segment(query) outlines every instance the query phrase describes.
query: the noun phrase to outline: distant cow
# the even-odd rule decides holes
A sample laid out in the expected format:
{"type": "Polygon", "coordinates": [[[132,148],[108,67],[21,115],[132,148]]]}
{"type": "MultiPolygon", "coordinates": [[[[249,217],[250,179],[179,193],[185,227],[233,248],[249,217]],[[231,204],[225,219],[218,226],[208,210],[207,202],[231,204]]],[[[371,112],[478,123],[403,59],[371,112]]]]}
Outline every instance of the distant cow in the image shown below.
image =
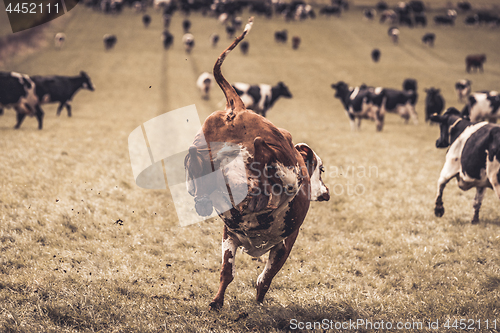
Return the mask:
{"type": "Polygon", "coordinates": [[[398,16],[395,11],[391,9],[386,9],[388,10],[384,10],[381,14],[379,22],[382,23],[396,24],[398,19],[398,16]]]}
{"type": "Polygon", "coordinates": [[[398,44],[400,31],[398,28],[393,26],[388,29],[388,35],[391,39],[394,44],[398,44]]]}
{"type": "Polygon", "coordinates": [[[458,8],[463,11],[468,11],[472,9],[471,4],[467,1],[459,1],[457,4],[457,8],[458,8]]]}
{"type": "Polygon", "coordinates": [[[240,43],[240,48],[243,55],[246,55],[248,53],[249,47],[249,43],[246,41],[244,41],[240,43]]]}
{"type": "Polygon", "coordinates": [[[379,88],[381,87],[373,89],[371,100],[376,113],[379,114],[381,126],[379,130],[382,130],[384,116],[386,112],[399,114],[405,121],[407,123],[409,119],[412,119],[414,124],[418,124],[418,116],[415,109],[415,105],[417,98],[417,92],[412,90],[404,91],[388,88],[379,88]]]}
{"type": "Polygon", "coordinates": [[[432,121],[440,123],[440,136],[436,143],[436,148],[445,148],[449,147],[446,156],[446,161],[441,171],[437,186],[437,194],[434,211],[437,217],[442,217],[445,213],[442,197],[445,186],[451,179],[456,178],[460,189],[466,191],[474,187],[477,189],[473,204],[474,214],[471,223],[475,224],[479,223],[479,213],[486,188],[492,188],[500,199],[500,126],[483,122],[475,124],[468,120],[460,117],[460,113],[454,108],[450,108],[441,116],[437,115],[431,117],[432,121]]]}
{"type": "Polygon", "coordinates": [[[109,50],[113,48],[117,42],[117,38],[116,35],[106,34],[103,36],[103,40],[104,44],[106,50],[109,50]]]}
{"type": "Polygon", "coordinates": [[[434,21],[436,25],[449,25],[453,26],[455,22],[456,16],[456,11],[452,10],[447,11],[447,15],[438,15],[434,17],[434,21]]]}
{"type": "Polygon", "coordinates": [[[371,53],[371,57],[374,62],[378,62],[380,58],[381,54],[381,53],[379,49],[373,49],[371,53]]]}
{"type": "Polygon", "coordinates": [[[151,22],[151,16],[147,14],[145,14],[144,16],[143,14],[142,21],[143,23],[146,28],[148,28],[151,22]]]}
{"type": "Polygon", "coordinates": [[[276,31],[274,35],[274,38],[277,43],[286,43],[288,39],[288,34],[286,29],[281,31],[276,31]]]}
{"type": "Polygon", "coordinates": [[[236,33],[236,28],[234,26],[230,25],[226,26],[225,28],[227,35],[228,39],[233,39],[234,37],[235,31],[236,33]]]}
{"type": "Polygon", "coordinates": [[[363,12],[364,18],[368,19],[369,20],[373,20],[375,18],[376,14],[376,10],[372,8],[370,9],[365,9],[363,12]]]}
{"type": "Polygon", "coordinates": [[[212,34],[210,37],[210,42],[213,48],[215,48],[217,45],[219,41],[219,35],[217,34],[212,34]]]}
{"type": "Polygon", "coordinates": [[[419,26],[426,27],[427,25],[427,18],[425,14],[423,13],[416,13],[414,14],[415,26],[419,26]]]}
{"type": "Polygon", "coordinates": [[[186,52],[189,53],[191,52],[195,44],[194,37],[192,34],[188,33],[187,33],[183,35],[182,39],[185,49],[186,52]]]}
{"type": "Polygon", "coordinates": [[[267,112],[280,97],[293,98],[287,86],[282,82],[280,82],[274,86],[266,84],[252,85],[245,83],[237,83],[233,84],[233,87],[245,105],[245,107],[265,117],[267,112]]]}
{"type": "Polygon", "coordinates": [[[44,113],[39,104],[39,100],[35,92],[36,86],[32,79],[27,75],[14,72],[0,72],[0,114],[2,114],[4,107],[8,108],[12,107],[15,109],[17,117],[17,123],[14,128],[18,129],[21,125],[26,115],[32,116],[36,116],[38,123],[38,128],[41,130],[43,126],[43,121],[44,113]]]}
{"type": "Polygon", "coordinates": [[[301,38],[297,36],[293,36],[292,39],[292,48],[295,50],[297,50],[299,47],[301,43],[301,38]]]}
{"type": "Polygon", "coordinates": [[[324,15],[329,16],[335,15],[340,17],[340,16],[342,12],[342,8],[340,6],[332,5],[328,5],[330,6],[325,6],[320,9],[319,13],[324,15]]]}
{"type": "Polygon", "coordinates": [[[94,91],[94,87],[88,75],[82,70],[78,76],[31,76],[36,85],[36,94],[41,104],[50,103],[60,103],[57,110],[57,115],[59,116],[63,107],[66,107],[69,118],[72,116],[71,111],[71,101],[78,90],[82,88],[87,90],[94,91]]]}
{"type": "Polygon", "coordinates": [[[468,96],[468,101],[462,112],[462,116],[469,116],[472,122],[477,122],[486,120],[492,122],[496,122],[500,115],[499,109],[500,105],[500,97],[497,91],[487,91],[485,92],[475,92],[468,96]]]}
{"type": "Polygon", "coordinates": [[[189,33],[191,26],[191,21],[187,19],[184,19],[182,23],[183,30],[185,34],[189,33]]]}
{"type": "Polygon", "coordinates": [[[440,93],[440,89],[432,87],[424,90],[426,93],[425,106],[425,121],[428,122],[433,114],[441,114],[444,109],[445,103],[444,99],[440,93]]]}
{"type": "Polygon", "coordinates": [[[64,33],[60,32],[56,34],[54,40],[55,46],[57,49],[61,49],[62,48],[64,44],[66,39],[66,35],[64,33]]]}
{"type": "Polygon", "coordinates": [[[418,97],[418,93],[417,82],[414,78],[408,78],[403,81],[403,82],[402,86],[403,90],[409,94],[410,94],[410,102],[414,107],[417,102],[418,97]]]}
{"type": "Polygon", "coordinates": [[[208,100],[210,96],[210,91],[213,85],[215,80],[212,74],[208,73],[209,72],[204,72],[198,77],[197,82],[197,86],[201,93],[202,98],[206,100],[208,100]]]}
{"type": "Polygon", "coordinates": [[[483,71],[483,64],[486,60],[486,55],[484,54],[477,54],[473,55],[468,55],[465,60],[466,64],[466,70],[469,74],[472,68],[476,71],[479,69],[482,73],[483,71]]]}
{"type": "Polygon", "coordinates": [[[162,41],[164,49],[168,49],[173,45],[174,37],[168,30],[164,30],[162,34],[162,41]]]}
{"type": "Polygon", "coordinates": [[[462,79],[455,83],[455,88],[459,102],[466,102],[466,97],[470,95],[471,91],[471,81],[466,79],[462,79]]]}
{"type": "Polygon", "coordinates": [[[426,33],[422,38],[422,42],[426,45],[430,46],[428,47],[433,47],[434,45],[435,40],[436,36],[435,33],[426,33]]]}

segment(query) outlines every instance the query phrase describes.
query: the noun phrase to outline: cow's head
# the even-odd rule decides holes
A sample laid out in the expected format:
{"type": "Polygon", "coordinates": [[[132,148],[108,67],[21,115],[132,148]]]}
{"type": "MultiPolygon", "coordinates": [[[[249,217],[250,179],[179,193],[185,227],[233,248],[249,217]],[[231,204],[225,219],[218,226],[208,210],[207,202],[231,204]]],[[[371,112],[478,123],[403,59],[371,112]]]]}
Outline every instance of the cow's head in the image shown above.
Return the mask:
{"type": "Polygon", "coordinates": [[[292,95],[288,88],[283,82],[279,82],[275,88],[277,88],[278,95],[287,98],[292,98],[292,95]]]}
{"type": "Polygon", "coordinates": [[[470,121],[466,119],[462,118],[460,113],[455,107],[449,107],[443,115],[434,114],[430,116],[430,120],[440,124],[440,136],[436,142],[436,148],[445,148],[451,145],[462,132],[466,127],[470,125],[470,121]]]}
{"type": "Polygon", "coordinates": [[[349,88],[347,84],[345,82],[341,81],[340,81],[337,83],[331,84],[331,88],[336,90],[334,97],[338,98],[343,99],[348,92],[349,92],[349,88]]]}
{"type": "Polygon", "coordinates": [[[184,162],[186,178],[186,184],[189,194],[193,196],[195,201],[195,208],[197,213],[201,216],[208,216],[212,214],[213,208],[213,204],[209,196],[217,188],[217,180],[212,171],[212,167],[208,153],[208,149],[199,148],[193,145],[189,148],[189,152],[186,156],[184,162]]]}
{"type": "Polygon", "coordinates": [[[302,157],[306,165],[309,174],[310,180],[310,201],[327,201],[330,199],[329,190],[322,180],[322,173],[324,172],[324,168],[323,163],[321,159],[307,144],[303,143],[295,144],[295,147],[302,157]]]}
{"type": "Polygon", "coordinates": [[[94,87],[90,79],[90,78],[86,72],[82,71],[81,70],[80,75],[83,79],[82,86],[84,89],[87,89],[91,91],[94,91],[94,87]]]}

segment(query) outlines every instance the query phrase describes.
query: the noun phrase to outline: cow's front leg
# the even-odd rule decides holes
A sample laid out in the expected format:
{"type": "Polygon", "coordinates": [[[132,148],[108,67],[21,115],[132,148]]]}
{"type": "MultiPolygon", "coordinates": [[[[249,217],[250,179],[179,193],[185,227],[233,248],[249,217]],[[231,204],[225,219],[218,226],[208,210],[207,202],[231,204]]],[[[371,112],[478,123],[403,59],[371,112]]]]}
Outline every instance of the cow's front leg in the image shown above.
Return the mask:
{"type": "Polygon", "coordinates": [[[35,114],[38,121],[38,128],[40,131],[43,127],[43,122],[44,112],[39,105],[36,105],[36,114],[35,114]]]}
{"type": "Polygon", "coordinates": [[[72,116],[72,112],[71,114],[72,109],[71,105],[69,101],[67,101],[65,105],[67,110],[68,117],[71,117],[72,116]]]}
{"type": "Polygon", "coordinates": [[[443,192],[446,185],[453,177],[449,177],[443,176],[443,172],[446,167],[446,163],[441,175],[438,181],[438,185],[437,196],[435,202],[435,216],[439,217],[443,216],[445,211],[444,208],[442,198],[443,192]]]}
{"type": "Polygon", "coordinates": [[[274,277],[279,271],[282,267],[287,259],[293,246],[298,234],[299,230],[296,230],[287,238],[281,243],[273,247],[270,251],[269,255],[269,259],[263,271],[259,276],[257,280],[257,289],[256,300],[261,303],[262,303],[267,292],[274,277]]]}
{"type": "Polygon", "coordinates": [[[476,190],[476,194],[474,200],[473,209],[474,207],[474,216],[472,220],[472,224],[478,224],[479,222],[479,212],[485,192],[485,188],[483,187],[477,187],[476,190]]]}
{"type": "Polygon", "coordinates": [[[382,112],[380,108],[378,108],[375,113],[376,121],[376,130],[378,131],[382,131],[384,124],[384,120],[385,116],[382,112]]]}
{"type": "Polygon", "coordinates": [[[220,276],[220,282],[219,289],[216,295],[210,304],[209,303],[210,310],[217,310],[222,308],[224,300],[224,296],[226,288],[232,281],[234,277],[234,261],[237,248],[241,245],[241,242],[234,236],[229,232],[226,226],[224,226],[222,245],[222,266],[220,276]]]}
{"type": "Polygon", "coordinates": [[[20,108],[17,107],[15,108],[16,112],[17,123],[14,128],[17,129],[19,129],[22,123],[26,116],[26,113],[20,108]]]}
{"type": "Polygon", "coordinates": [[[348,112],[347,113],[350,123],[351,131],[354,132],[357,130],[356,126],[355,117],[352,113],[348,112]]]}

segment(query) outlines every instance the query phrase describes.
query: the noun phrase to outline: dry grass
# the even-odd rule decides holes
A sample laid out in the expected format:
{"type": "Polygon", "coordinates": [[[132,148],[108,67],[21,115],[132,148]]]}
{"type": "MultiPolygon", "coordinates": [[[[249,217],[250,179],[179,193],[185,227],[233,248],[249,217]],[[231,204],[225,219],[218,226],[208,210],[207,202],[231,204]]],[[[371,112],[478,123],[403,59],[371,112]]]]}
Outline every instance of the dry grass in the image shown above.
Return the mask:
{"type": "Polygon", "coordinates": [[[127,136],[137,126],[159,114],[195,103],[202,118],[218,108],[223,95],[217,90],[210,101],[202,101],[193,83],[201,71],[210,70],[226,39],[221,26],[211,19],[195,14],[191,16],[197,43],[191,57],[184,54],[180,41],[182,15],[173,17],[174,48],[166,53],[161,49],[159,13],[154,13],[151,28],[144,30],[139,16],[127,10],[122,16],[103,16],[79,6],[65,30],[69,40],[61,52],[48,47],[32,55],[14,60],[3,69],[35,74],[75,74],[84,68],[96,85],[96,92],[80,91],[73,101],[73,118],[55,117],[55,106],[46,106],[45,128],[38,132],[35,119],[26,119],[20,130],[14,132],[15,112],[7,111],[0,122],[0,222],[0,332],[200,332],[280,331],[290,329],[290,319],[312,322],[326,319],[341,322],[355,320],[425,322],[424,329],[407,331],[429,331],[428,322],[466,319],[498,321],[500,276],[498,199],[489,190],[484,201],[479,225],[471,226],[473,192],[460,192],[452,181],[444,193],[446,215],[439,220],[432,215],[435,186],[446,152],[433,148],[439,129],[423,124],[405,126],[399,118],[389,114],[384,132],[376,133],[374,123],[364,122],[360,133],[351,133],[339,100],[334,99],[330,84],[341,79],[353,85],[363,83],[399,88],[405,77],[415,77],[419,83],[420,100],[417,110],[423,120],[423,87],[441,87],[448,106],[457,105],[452,84],[462,77],[472,78],[474,90],[499,88],[500,61],[497,30],[485,28],[468,29],[461,24],[452,29],[428,27],[438,35],[434,50],[421,46],[422,29],[402,29],[400,46],[392,45],[386,35],[387,26],[361,21],[361,12],[353,10],[341,18],[286,24],[278,20],[257,19],[249,37],[250,53],[246,58],[236,49],[223,68],[230,81],[274,83],[283,79],[294,95],[294,99],[278,101],[268,118],[291,132],[295,142],[307,142],[320,154],[328,170],[325,180],[334,194],[328,203],[313,203],[289,260],[274,281],[263,305],[255,304],[254,283],[264,264],[238,251],[236,277],[227,292],[225,307],[219,313],[207,311],[218,284],[222,222],[218,219],[183,228],[179,227],[169,192],[142,190],[135,185],[129,162],[127,136]],[[465,53],[485,52],[489,55],[484,74],[465,74],[463,60],[465,53]],[[298,51],[273,43],[273,32],[282,27],[302,36],[303,44],[298,51]],[[116,49],[104,53],[101,38],[104,33],[118,33],[116,49]],[[219,49],[210,48],[207,37],[215,30],[223,36],[219,49]],[[382,49],[381,63],[374,65],[368,54],[376,46],[382,49]]]}

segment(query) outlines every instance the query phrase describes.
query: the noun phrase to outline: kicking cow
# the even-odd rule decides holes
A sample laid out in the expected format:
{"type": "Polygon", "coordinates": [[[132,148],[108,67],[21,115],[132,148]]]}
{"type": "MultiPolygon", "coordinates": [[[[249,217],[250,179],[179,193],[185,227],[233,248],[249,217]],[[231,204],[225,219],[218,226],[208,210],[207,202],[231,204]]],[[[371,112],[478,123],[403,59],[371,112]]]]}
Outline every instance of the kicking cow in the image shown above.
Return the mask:
{"type": "Polygon", "coordinates": [[[80,71],[80,75],[71,77],[67,76],[31,76],[36,85],[36,94],[41,104],[50,103],[60,103],[57,110],[57,115],[59,116],[64,106],[67,109],[68,117],[72,117],[71,110],[71,100],[80,88],[87,89],[94,92],[94,87],[88,75],[84,71],[80,71]]]}
{"type": "Polygon", "coordinates": [[[17,117],[17,123],[14,128],[19,129],[26,115],[32,116],[36,116],[38,123],[38,128],[41,130],[43,126],[43,121],[44,113],[39,104],[39,100],[35,92],[35,84],[31,78],[27,75],[14,72],[0,72],[0,114],[3,114],[3,108],[5,107],[9,108],[12,107],[15,109],[17,117]]]}
{"type": "Polygon", "coordinates": [[[257,291],[256,300],[262,303],[274,277],[283,266],[289,255],[308,210],[310,199],[329,200],[329,194],[320,177],[322,169],[321,161],[307,145],[301,144],[294,146],[289,132],[278,128],[265,118],[253,112],[248,111],[240,98],[221,73],[221,66],[226,56],[233,50],[249,31],[252,23],[251,18],[244,31],[218,58],[213,69],[214,77],[226,96],[226,110],[213,112],[204,122],[185,159],[186,181],[188,192],[194,196],[196,212],[201,216],[209,216],[214,208],[224,223],[222,242],[222,264],[219,290],[209,305],[212,311],[223,307],[225,290],[234,278],[235,257],[237,248],[242,247],[245,252],[254,257],[258,257],[269,252],[269,260],[256,282],[257,291]],[[210,180],[207,176],[215,165],[223,171],[225,177],[210,180]],[[242,162],[245,167],[239,167],[232,163],[236,156],[243,156],[242,162]],[[244,190],[245,197],[237,200],[240,189],[244,190]],[[229,196],[230,203],[220,197],[223,192],[229,196]]]}
{"type": "Polygon", "coordinates": [[[469,116],[472,122],[477,122],[486,120],[490,122],[496,122],[499,117],[500,119],[500,113],[498,112],[500,105],[500,97],[497,91],[488,91],[484,92],[476,92],[471,94],[468,98],[468,102],[462,111],[462,116],[469,116]]]}
{"type": "Polygon", "coordinates": [[[440,93],[440,89],[432,88],[425,89],[426,94],[425,107],[425,120],[426,122],[430,121],[431,115],[436,114],[440,115],[444,108],[445,104],[444,99],[440,93]]]}
{"type": "Polygon", "coordinates": [[[458,101],[460,102],[464,102],[471,92],[471,81],[466,79],[462,79],[455,83],[455,89],[458,97],[458,101]]]}
{"type": "Polygon", "coordinates": [[[288,98],[293,98],[287,86],[282,82],[280,82],[274,86],[266,84],[252,85],[245,83],[234,83],[233,88],[240,97],[245,105],[245,107],[265,117],[267,112],[281,96],[288,98]]]}
{"type": "Polygon", "coordinates": [[[441,134],[436,143],[437,148],[449,148],[446,157],[446,161],[441,172],[437,185],[437,196],[435,202],[435,215],[441,218],[444,214],[444,210],[442,198],[445,186],[452,178],[457,178],[459,188],[465,191],[476,186],[476,193],[473,206],[474,210],[473,224],[479,223],[479,212],[486,188],[492,188],[500,199],[500,127],[495,125],[484,122],[474,124],[470,121],[460,117],[459,111],[454,108],[449,108],[442,116],[433,115],[430,120],[440,123],[441,134]]]}

